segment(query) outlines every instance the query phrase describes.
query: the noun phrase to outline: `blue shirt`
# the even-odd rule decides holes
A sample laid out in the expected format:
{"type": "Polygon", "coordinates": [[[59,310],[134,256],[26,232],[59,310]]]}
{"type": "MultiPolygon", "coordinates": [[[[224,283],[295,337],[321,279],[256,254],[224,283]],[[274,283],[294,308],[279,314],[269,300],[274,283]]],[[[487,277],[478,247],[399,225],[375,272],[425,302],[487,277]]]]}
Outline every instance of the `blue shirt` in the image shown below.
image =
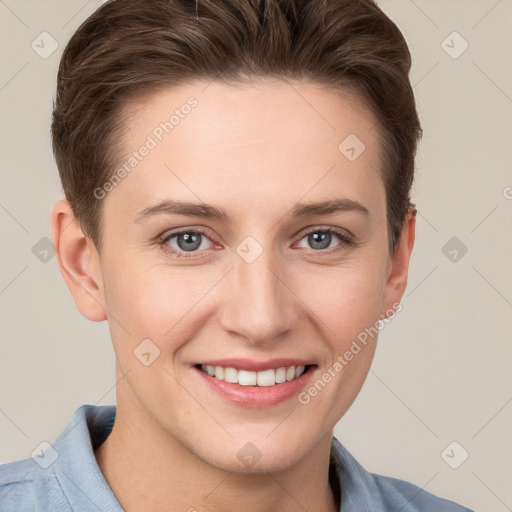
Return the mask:
{"type": "MultiPolygon", "coordinates": [[[[105,479],[96,461],[94,449],[100,445],[112,431],[117,407],[113,405],[99,406],[84,404],[75,411],[69,423],[52,444],[46,443],[30,457],[0,465],[0,512],[76,512],[89,511],[122,512],[122,509],[105,479]]],[[[333,436],[331,450],[330,482],[336,494],[341,489],[341,512],[473,512],[453,502],[436,496],[409,482],[385,476],[370,473],[363,468],[337,439],[333,436]]]]}

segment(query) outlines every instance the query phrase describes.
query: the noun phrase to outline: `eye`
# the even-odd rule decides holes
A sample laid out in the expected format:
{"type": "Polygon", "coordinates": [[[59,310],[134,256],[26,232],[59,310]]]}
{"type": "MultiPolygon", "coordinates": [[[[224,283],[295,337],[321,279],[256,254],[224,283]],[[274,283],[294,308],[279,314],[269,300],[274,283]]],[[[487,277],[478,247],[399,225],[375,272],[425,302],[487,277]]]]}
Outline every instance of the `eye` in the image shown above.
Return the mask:
{"type": "MultiPolygon", "coordinates": [[[[341,249],[347,246],[355,246],[356,244],[354,240],[347,234],[339,230],[332,228],[322,229],[316,228],[307,232],[301,239],[301,241],[305,239],[310,248],[314,249],[316,253],[332,248],[331,242],[336,242],[336,238],[340,243],[334,246],[335,250],[341,249]]],[[[326,252],[332,252],[331,250],[326,252]]]]}
{"type": "Polygon", "coordinates": [[[205,247],[204,241],[207,240],[211,241],[204,231],[195,229],[197,230],[185,230],[172,233],[161,240],[160,244],[165,251],[170,252],[180,257],[189,257],[194,255],[193,253],[198,252],[199,249],[206,249],[210,247],[205,247]],[[171,245],[174,238],[176,246],[171,245]]]}

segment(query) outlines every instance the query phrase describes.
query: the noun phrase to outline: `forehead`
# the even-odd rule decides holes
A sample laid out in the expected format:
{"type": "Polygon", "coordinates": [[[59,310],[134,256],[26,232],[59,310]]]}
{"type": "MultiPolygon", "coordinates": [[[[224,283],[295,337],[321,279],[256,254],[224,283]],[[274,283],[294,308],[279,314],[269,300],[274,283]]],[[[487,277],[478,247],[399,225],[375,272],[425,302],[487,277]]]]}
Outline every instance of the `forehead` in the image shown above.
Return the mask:
{"type": "Polygon", "coordinates": [[[218,82],[197,82],[167,89],[149,95],[127,105],[125,112],[128,129],[123,137],[125,152],[123,164],[132,159],[132,165],[127,177],[110,195],[123,197],[125,202],[135,207],[170,197],[215,203],[219,198],[240,208],[263,203],[285,205],[288,196],[293,204],[304,196],[326,198],[332,190],[361,201],[375,202],[383,190],[380,176],[381,152],[374,115],[354,93],[329,90],[316,84],[292,82],[282,80],[243,84],[226,84],[218,82]]]}

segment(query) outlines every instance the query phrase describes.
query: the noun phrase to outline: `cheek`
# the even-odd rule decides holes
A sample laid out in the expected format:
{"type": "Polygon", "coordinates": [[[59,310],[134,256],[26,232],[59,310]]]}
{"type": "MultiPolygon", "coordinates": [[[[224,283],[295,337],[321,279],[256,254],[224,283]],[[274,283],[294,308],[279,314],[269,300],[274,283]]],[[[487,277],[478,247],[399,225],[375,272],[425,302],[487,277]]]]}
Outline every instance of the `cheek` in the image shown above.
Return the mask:
{"type": "Polygon", "coordinates": [[[368,261],[355,261],[325,270],[315,276],[309,275],[303,282],[303,293],[309,289],[306,303],[312,307],[311,318],[317,319],[316,324],[321,331],[320,335],[325,341],[328,351],[316,379],[299,395],[299,401],[307,407],[316,407],[316,417],[322,417],[322,425],[334,425],[345,413],[354,401],[361,389],[368,374],[375,351],[378,335],[377,322],[379,317],[381,302],[383,273],[379,265],[370,265],[368,261]]]}
{"type": "Polygon", "coordinates": [[[149,338],[163,351],[174,352],[182,343],[191,338],[200,327],[197,316],[201,310],[201,301],[218,280],[217,274],[201,272],[192,268],[172,268],[163,264],[143,267],[140,263],[144,258],[137,259],[138,265],[130,265],[130,262],[117,261],[117,266],[113,266],[108,283],[107,308],[117,322],[110,322],[115,331],[112,335],[115,345],[117,340],[123,340],[122,352],[127,351],[128,342],[132,351],[144,339],[149,338]],[[123,267],[122,274],[115,270],[123,267]]]}
{"type": "Polygon", "coordinates": [[[337,351],[344,351],[346,345],[368,327],[375,324],[379,317],[382,299],[383,281],[383,273],[379,265],[372,265],[362,261],[321,270],[322,272],[312,272],[305,278],[301,279],[301,290],[298,295],[306,298],[305,302],[312,310],[315,316],[321,319],[326,339],[331,340],[331,347],[337,351]]]}

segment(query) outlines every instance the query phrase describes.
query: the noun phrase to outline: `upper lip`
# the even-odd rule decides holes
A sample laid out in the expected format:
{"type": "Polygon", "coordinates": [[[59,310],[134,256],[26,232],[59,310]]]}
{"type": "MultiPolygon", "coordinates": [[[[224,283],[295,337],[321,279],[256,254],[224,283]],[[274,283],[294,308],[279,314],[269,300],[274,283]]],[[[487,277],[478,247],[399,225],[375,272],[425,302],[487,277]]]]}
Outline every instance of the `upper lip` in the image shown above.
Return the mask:
{"type": "Polygon", "coordinates": [[[203,361],[197,364],[202,365],[220,366],[226,368],[231,367],[239,370],[256,371],[262,371],[270,369],[276,369],[281,367],[302,366],[311,365],[312,363],[304,359],[292,358],[280,358],[262,361],[258,361],[244,358],[230,358],[228,359],[219,359],[203,361]]]}

